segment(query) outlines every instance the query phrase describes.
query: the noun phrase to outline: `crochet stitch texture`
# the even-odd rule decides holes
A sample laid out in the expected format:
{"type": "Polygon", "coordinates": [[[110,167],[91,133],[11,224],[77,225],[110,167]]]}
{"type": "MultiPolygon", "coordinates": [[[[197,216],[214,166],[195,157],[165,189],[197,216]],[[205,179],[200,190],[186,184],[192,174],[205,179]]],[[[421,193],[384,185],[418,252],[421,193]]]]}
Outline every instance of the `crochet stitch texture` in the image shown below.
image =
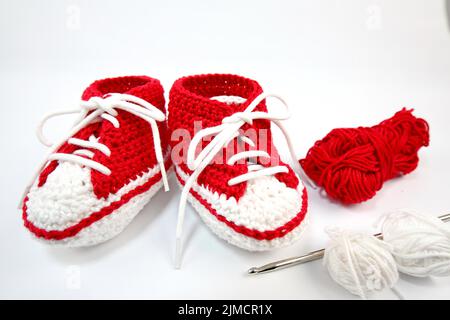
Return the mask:
{"type": "MultiPolygon", "coordinates": [[[[155,153],[155,148],[161,148],[166,158],[165,165],[167,170],[170,166],[168,134],[165,122],[157,122],[161,146],[154,145],[152,128],[147,121],[137,115],[117,108],[115,117],[120,127],[114,127],[114,122],[101,119],[91,123],[76,133],[73,138],[84,140],[94,139],[111,150],[109,155],[99,150],[90,149],[92,160],[105,166],[112,172],[108,175],[76,163],[61,161],[50,161],[42,171],[29,191],[23,203],[23,218],[25,226],[37,237],[51,242],[72,246],[81,246],[92,245],[108,240],[122,231],[125,227],[150,199],[162,186],[162,177],[155,153]]],[[[87,101],[94,97],[106,98],[112,93],[125,94],[145,100],[165,114],[165,104],[163,89],[158,80],[144,76],[131,76],[98,80],[91,84],[83,93],[82,100],[87,101]]],[[[64,154],[74,154],[82,148],[67,141],[56,152],[64,154]]]]}
{"type": "MultiPolygon", "coordinates": [[[[209,164],[201,173],[189,192],[188,199],[205,223],[220,237],[232,244],[248,250],[265,250],[288,245],[298,239],[304,227],[307,210],[307,193],[301,181],[290,167],[282,162],[276,149],[273,144],[269,120],[258,119],[246,124],[241,128],[244,133],[249,129],[255,129],[257,136],[253,137],[254,149],[266,151],[277,164],[287,166],[287,173],[278,173],[271,176],[263,176],[233,185],[226,183],[231,179],[249,172],[249,165],[246,161],[227,165],[227,159],[209,164]],[[262,131],[267,135],[263,140],[259,136],[262,131]]],[[[171,134],[183,128],[192,137],[196,134],[195,123],[200,123],[202,129],[219,125],[228,117],[245,110],[251,102],[264,91],[256,81],[236,75],[218,74],[207,74],[181,78],[174,83],[170,92],[168,112],[168,124],[171,134]]],[[[171,144],[174,151],[172,156],[176,169],[177,180],[182,187],[192,173],[187,165],[185,152],[175,153],[180,141],[172,136],[171,144]],[[177,155],[181,159],[174,159],[177,155]]],[[[265,99],[255,108],[255,112],[267,112],[265,99]]],[[[259,165],[271,167],[260,158],[255,158],[259,165]]],[[[202,150],[210,141],[201,141],[202,150]]]]}

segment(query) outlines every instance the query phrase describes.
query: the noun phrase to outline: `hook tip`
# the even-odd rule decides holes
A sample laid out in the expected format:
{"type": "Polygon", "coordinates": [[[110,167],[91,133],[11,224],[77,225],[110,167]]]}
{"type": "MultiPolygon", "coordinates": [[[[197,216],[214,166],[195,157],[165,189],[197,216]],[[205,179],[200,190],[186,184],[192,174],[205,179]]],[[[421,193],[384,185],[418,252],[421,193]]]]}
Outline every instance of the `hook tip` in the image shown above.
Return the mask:
{"type": "Polygon", "coordinates": [[[256,274],[257,273],[255,268],[253,267],[249,269],[248,269],[247,273],[250,275],[256,274]]]}

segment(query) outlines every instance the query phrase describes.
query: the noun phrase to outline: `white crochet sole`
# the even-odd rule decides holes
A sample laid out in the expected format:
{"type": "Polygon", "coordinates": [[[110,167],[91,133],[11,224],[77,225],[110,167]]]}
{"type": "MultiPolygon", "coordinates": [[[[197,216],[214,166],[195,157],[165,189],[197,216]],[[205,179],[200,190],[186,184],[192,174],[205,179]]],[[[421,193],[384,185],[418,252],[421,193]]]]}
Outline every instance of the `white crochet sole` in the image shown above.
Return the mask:
{"type": "MultiPolygon", "coordinates": [[[[187,198],[189,202],[197,212],[205,224],[219,237],[231,244],[246,250],[253,251],[265,251],[277,248],[285,247],[290,245],[297,241],[300,238],[308,224],[309,216],[306,212],[305,216],[299,225],[284,236],[270,240],[259,240],[237,232],[223,222],[219,221],[215,216],[190,193],[187,198]]],[[[181,188],[183,187],[178,178],[184,179],[178,174],[176,181],[181,188]]],[[[203,187],[196,185],[201,189],[203,187]]],[[[221,214],[219,210],[217,214],[221,214]]]]}
{"type": "Polygon", "coordinates": [[[152,186],[149,190],[134,197],[118,209],[112,212],[98,221],[83,229],[74,236],[60,240],[45,240],[41,238],[36,238],[40,241],[57,246],[76,247],[83,247],[96,245],[111,239],[121,233],[125,228],[143,208],[159,190],[163,185],[162,178],[152,186]]]}

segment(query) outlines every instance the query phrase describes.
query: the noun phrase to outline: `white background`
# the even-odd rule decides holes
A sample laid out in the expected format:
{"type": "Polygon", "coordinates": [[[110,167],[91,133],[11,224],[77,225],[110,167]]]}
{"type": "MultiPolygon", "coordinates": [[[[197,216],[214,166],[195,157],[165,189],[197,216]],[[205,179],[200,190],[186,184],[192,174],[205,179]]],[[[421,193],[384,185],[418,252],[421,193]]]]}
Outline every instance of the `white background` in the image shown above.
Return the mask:
{"type": "MultiPolygon", "coordinates": [[[[192,298],[349,299],[356,298],[332,282],[320,261],[257,277],[246,277],[246,268],[317,249],[327,244],[324,226],[337,225],[368,232],[374,232],[373,224],[379,215],[397,208],[410,208],[428,214],[439,215],[450,211],[450,40],[445,2],[440,0],[264,1],[164,1],[0,0],[0,108],[1,174],[0,185],[0,298],[192,298]],[[431,125],[431,146],[421,150],[419,168],[409,175],[387,183],[374,199],[361,205],[346,207],[321,198],[316,190],[310,192],[311,225],[300,241],[288,248],[264,253],[249,253],[231,246],[214,236],[199,219],[190,207],[187,212],[186,233],[187,240],[182,271],[172,269],[175,225],[179,193],[173,177],[171,193],[160,192],[120,236],[102,245],[85,249],[70,249],[49,247],[33,240],[22,225],[21,214],[16,208],[22,190],[46,151],[34,136],[35,126],[44,114],[53,110],[76,107],[82,90],[95,79],[120,75],[143,74],[161,79],[167,93],[174,80],[181,76],[209,72],[235,73],[256,79],[266,90],[281,94],[291,106],[293,117],[286,124],[294,139],[298,156],[302,157],[313,143],[334,127],[371,125],[391,116],[403,106],[414,107],[416,115],[426,118],[431,125]]],[[[408,298],[450,298],[450,279],[416,279],[402,275],[397,287],[408,298]]],[[[51,124],[47,133],[56,139],[66,129],[72,118],[51,124]]],[[[396,298],[390,291],[372,297],[391,299],[396,298]]]]}

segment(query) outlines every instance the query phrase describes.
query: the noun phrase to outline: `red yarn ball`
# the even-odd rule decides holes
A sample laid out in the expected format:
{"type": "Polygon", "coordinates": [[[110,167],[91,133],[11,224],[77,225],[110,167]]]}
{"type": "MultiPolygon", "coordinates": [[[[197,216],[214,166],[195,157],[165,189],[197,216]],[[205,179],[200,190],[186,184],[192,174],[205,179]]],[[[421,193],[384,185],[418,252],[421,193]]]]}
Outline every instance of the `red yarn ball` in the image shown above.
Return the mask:
{"type": "Polygon", "coordinates": [[[407,174],[417,167],[419,159],[417,154],[420,147],[429,145],[429,126],[425,120],[412,115],[412,111],[404,108],[391,118],[383,121],[379,124],[372,127],[346,128],[333,129],[321,140],[317,141],[300,163],[308,176],[319,186],[323,188],[330,197],[346,204],[360,203],[373,197],[383,185],[384,181],[403,174],[407,174]]]}

